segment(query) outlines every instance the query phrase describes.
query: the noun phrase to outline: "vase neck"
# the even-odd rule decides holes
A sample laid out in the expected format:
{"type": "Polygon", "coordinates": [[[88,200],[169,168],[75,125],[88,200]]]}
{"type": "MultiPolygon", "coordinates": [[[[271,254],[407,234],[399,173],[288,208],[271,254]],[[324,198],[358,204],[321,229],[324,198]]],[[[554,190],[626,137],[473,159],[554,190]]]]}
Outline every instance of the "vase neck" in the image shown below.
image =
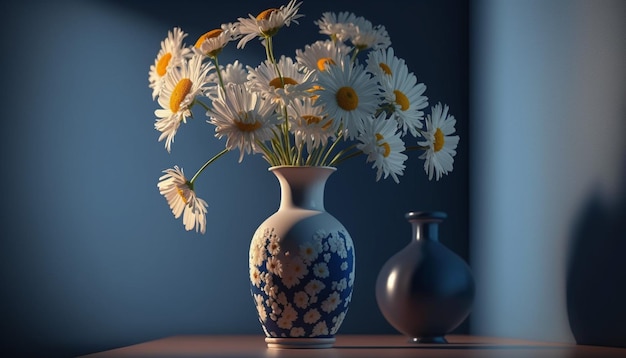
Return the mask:
{"type": "Polygon", "coordinates": [[[291,208],[297,208],[321,211],[325,211],[324,204],[324,197],[325,185],[328,178],[336,169],[332,167],[308,167],[286,166],[269,168],[279,180],[281,192],[281,198],[279,210],[291,208]]]}
{"type": "Polygon", "coordinates": [[[421,240],[430,241],[439,241],[439,223],[441,223],[446,216],[446,214],[441,212],[408,212],[405,216],[412,226],[413,236],[413,240],[423,241],[421,240]]]}

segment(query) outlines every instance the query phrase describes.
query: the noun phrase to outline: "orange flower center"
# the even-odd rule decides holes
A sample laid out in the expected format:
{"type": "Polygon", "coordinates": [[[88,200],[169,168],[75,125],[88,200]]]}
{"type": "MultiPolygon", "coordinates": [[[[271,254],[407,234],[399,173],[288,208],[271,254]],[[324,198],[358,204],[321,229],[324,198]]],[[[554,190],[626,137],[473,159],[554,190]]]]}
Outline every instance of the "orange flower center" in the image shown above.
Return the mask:
{"type": "Polygon", "coordinates": [[[443,133],[440,128],[437,128],[437,129],[434,135],[434,142],[433,147],[434,145],[434,151],[437,152],[441,150],[444,146],[445,142],[445,138],[443,133]]]}
{"type": "MultiPolygon", "coordinates": [[[[379,144],[384,150],[383,155],[384,157],[388,157],[390,155],[391,151],[390,145],[386,142],[381,143],[383,144],[379,144]]],[[[375,136],[378,142],[379,141],[384,139],[384,138],[381,134],[377,133],[375,136]]]]}
{"type": "Polygon", "coordinates": [[[199,48],[206,39],[208,39],[217,37],[224,31],[220,29],[215,29],[206,33],[199,37],[195,44],[195,48],[199,48]]]}
{"type": "Polygon", "coordinates": [[[191,89],[192,85],[192,81],[188,78],[182,78],[177,84],[173,90],[170,99],[170,108],[172,112],[178,112],[180,108],[182,102],[189,93],[191,89]]]}
{"type": "Polygon", "coordinates": [[[399,105],[400,105],[402,111],[405,111],[409,109],[410,105],[410,103],[406,95],[402,92],[398,90],[394,90],[395,97],[395,102],[399,105]]]}
{"type": "Polygon", "coordinates": [[[295,85],[299,83],[297,82],[291,78],[287,77],[283,77],[281,81],[281,78],[279,77],[273,79],[269,82],[270,86],[274,87],[275,88],[284,88],[284,85],[295,85]]]}
{"type": "Polygon", "coordinates": [[[271,8],[266,10],[265,10],[260,13],[256,16],[256,20],[258,21],[265,20],[269,20],[270,16],[273,12],[278,11],[278,9],[276,8],[271,8]]]}
{"type": "Polygon", "coordinates": [[[185,196],[184,192],[181,188],[177,188],[177,192],[179,196],[180,196],[186,206],[188,204],[188,200],[185,196]]]}
{"type": "Polygon", "coordinates": [[[156,67],[156,71],[158,75],[162,77],[166,74],[167,67],[171,59],[172,55],[172,54],[168,52],[168,53],[164,54],[158,61],[156,67]]]}
{"type": "Polygon", "coordinates": [[[253,132],[257,130],[261,127],[261,123],[257,121],[250,123],[235,120],[235,124],[238,129],[243,132],[253,132]]]}
{"type": "Polygon", "coordinates": [[[349,87],[341,87],[336,94],[336,100],[339,107],[347,111],[351,111],[357,108],[359,101],[358,96],[353,88],[349,87]]]}
{"type": "Polygon", "coordinates": [[[329,64],[330,65],[334,65],[335,63],[332,58],[327,57],[323,57],[323,58],[318,59],[317,64],[317,68],[321,71],[327,70],[326,69],[329,64]]]}
{"type": "Polygon", "coordinates": [[[307,122],[308,125],[315,124],[319,123],[322,119],[321,117],[312,115],[303,115],[302,118],[303,119],[307,122]]]}
{"type": "Polygon", "coordinates": [[[390,67],[386,64],[381,62],[380,64],[379,62],[379,66],[386,75],[392,75],[392,71],[390,67]]]}

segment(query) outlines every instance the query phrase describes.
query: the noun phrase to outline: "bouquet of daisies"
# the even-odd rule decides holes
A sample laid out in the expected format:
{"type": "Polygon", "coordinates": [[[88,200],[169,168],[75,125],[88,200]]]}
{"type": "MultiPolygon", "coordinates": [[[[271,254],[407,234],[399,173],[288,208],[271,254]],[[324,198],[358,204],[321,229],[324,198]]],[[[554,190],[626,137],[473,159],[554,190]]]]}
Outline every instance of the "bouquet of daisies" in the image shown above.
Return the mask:
{"type": "Polygon", "coordinates": [[[404,60],[395,56],[388,33],[383,25],[374,26],[370,21],[349,12],[325,13],[315,22],[324,38],[296,50],[292,56],[274,54],[273,40],[283,28],[299,23],[301,2],[291,0],[288,4],[227,23],[200,36],[192,47],[184,43],[187,34],[177,27],[169,31],[149,72],[149,86],[160,107],[155,112],[156,120],[154,125],[167,151],[171,151],[176,133],[192,116],[192,108],[201,107],[206,114],[208,124],[214,127],[216,139],[225,139],[224,149],[211,157],[189,180],[178,166],[164,170],[157,185],[177,219],[182,215],[185,229],[205,232],[207,203],[195,195],[194,186],[199,175],[216,160],[231,150],[239,150],[239,163],[247,154],[261,154],[270,166],[336,166],[346,159],[363,155],[376,171],[376,181],[390,177],[397,183],[404,170],[408,150],[418,150],[423,152],[419,157],[430,180],[451,172],[459,138],[455,133],[455,119],[449,112],[448,106],[439,103],[430,108],[430,114],[423,113],[429,105],[425,92],[426,88],[409,69],[404,60]],[[237,42],[236,49],[242,49],[257,38],[266,51],[266,59],[255,67],[235,61],[224,65],[219,63],[219,56],[229,43],[237,42]],[[412,140],[412,145],[405,145],[405,138],[412,140]]]}

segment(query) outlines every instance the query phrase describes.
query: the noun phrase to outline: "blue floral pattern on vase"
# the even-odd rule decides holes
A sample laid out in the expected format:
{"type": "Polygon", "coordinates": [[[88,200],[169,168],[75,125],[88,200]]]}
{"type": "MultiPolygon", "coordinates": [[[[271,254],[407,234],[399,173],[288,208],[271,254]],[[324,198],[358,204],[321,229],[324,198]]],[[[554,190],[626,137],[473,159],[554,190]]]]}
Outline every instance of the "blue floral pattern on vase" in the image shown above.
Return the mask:
{"type": "Polygon", "coordinates": [[[344,230],[333,232],[318,230],[309,240],[299,244],[298,252],[290,252],[285,250],[282,244],[282,238],[276,235],[273,228],[259,229],[253,239],[250,249],[250,276],[251,290],[260,321],[267,337],[293,338],[304,337],[333,337],[344,320],[352,295],[354,280],[354,247],[350,235],[344,230]]]}

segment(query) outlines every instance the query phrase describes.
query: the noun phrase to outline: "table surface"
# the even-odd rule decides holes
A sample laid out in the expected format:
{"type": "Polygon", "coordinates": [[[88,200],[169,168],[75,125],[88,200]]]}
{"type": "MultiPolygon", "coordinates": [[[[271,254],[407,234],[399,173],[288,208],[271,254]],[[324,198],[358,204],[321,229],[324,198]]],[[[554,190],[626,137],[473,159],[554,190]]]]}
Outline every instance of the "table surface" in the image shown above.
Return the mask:
{"type": "Polygon", "coordinates": [[[183,335],[164,338],[98,353],[90,354],[82,357],[89,358],[141,357],[218,357],[222,358],[235,357],[241,358],[266,357],[313,357],[328,357],[332,358],[353,357],[365,358],[369,357],[384,358],[404,357],[433,358],[438,357],[525,358],[560,358],[580,358],[584,357],[597,358],[626,357],[626,348],[605,347],[531,341],[515,339],[459,335],[447,335],[448,344],[418,344],[410,342],[408,338],[400,335],[338,335],[333,348],[317,349],[284,349],[268,348],[262,335],[183,335]]]}

